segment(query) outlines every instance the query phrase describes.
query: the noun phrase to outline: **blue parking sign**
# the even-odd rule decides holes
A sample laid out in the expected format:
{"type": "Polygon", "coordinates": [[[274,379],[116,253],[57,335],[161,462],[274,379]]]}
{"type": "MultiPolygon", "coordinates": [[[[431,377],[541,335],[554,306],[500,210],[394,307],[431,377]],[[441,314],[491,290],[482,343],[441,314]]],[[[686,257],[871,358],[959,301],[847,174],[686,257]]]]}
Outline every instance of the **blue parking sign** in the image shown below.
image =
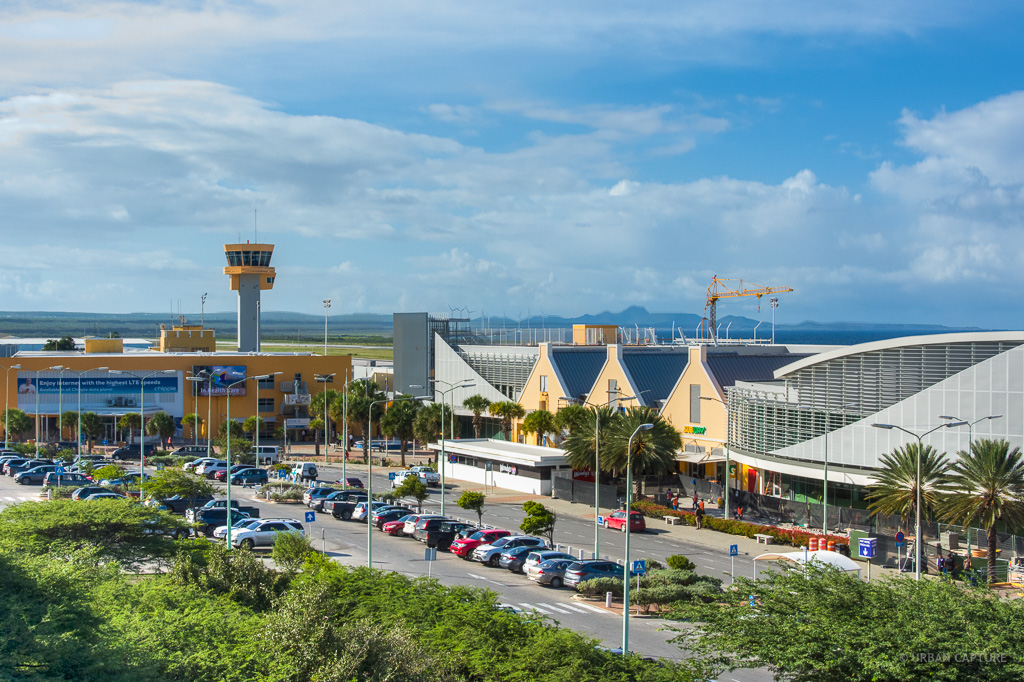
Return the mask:
{"type": "Polygon", "coordinates": [[[315,512],[310,511],[305,513],[305,522],[310,523],[315,522],[316,515],[315,512]]]}
{"type": "Polygon", "coordinates": [[[877,538],[861,538],[858,542],[858,553],[860,557],[870,559],[875,557],[877,544],[877,538]]]}

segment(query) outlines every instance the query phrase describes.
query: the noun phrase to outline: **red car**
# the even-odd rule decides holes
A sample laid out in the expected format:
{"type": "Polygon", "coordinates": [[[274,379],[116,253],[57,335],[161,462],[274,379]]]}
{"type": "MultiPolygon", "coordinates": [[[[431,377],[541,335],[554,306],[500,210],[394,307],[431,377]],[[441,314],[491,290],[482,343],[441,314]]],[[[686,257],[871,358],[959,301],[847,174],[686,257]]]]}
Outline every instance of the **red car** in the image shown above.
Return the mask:
{"type": "Polygon", "coordinates": [[[510,531],[499,529],[489,529],[477,531],[467,538],[460,538],[453,541],[450,547],[450,552],[464,559],[469,559],[474,549],[481,545],[491,543],[499,538],[511,535],[510,531]]]}
{"type": "MultiPolygon", "coordinates": [[[[252,468],[254,465],[244,464],[237,464],[232,466],[230,472],[232,476],[245,469],[252,468]]],[[[214,473],[215,480],[220,481],[227,481],[228,470],[219,470],[214,473]]]]}
{"type": "Polygon", "coordinates": [[[386,534],[399,537],[404,536],[404,526],[407,519],[411,516],[407,515],[402,518],[384,523],[381,529],[386,534]]]}
{"type": "MultiPolygon", "coordinates": [[[[625,533],[626,511],[620,510],[613,513],[605,518],[604,524],[606,528],[619,530],[625,533]]],[[[631,511],[630,532],[643,532],[647,529],[645,519],[642,513],[638,511],[631,511]]]]}

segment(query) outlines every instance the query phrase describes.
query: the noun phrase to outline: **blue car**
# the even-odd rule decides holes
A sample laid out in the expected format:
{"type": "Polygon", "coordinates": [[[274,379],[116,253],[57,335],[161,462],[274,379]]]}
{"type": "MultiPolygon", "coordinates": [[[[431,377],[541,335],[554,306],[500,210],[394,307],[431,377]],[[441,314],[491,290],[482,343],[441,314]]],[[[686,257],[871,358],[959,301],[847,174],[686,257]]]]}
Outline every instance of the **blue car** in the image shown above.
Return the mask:
{"type": "Polygon", "coordinates": [[[586,561],[577,561],[571,564],[565,569],[564,578],[564,584],[571,587],[578,588],[579,584],[587,580],[604,577],[623,579],[623,567],[614,562],[602,560],[588,560],[586,561]]]}
{"type": "Polygon", "coordinates": [[[239,471],[232,475],[230,481],[231,485],[261,485],[265,484],[269,481],[269,477],[267,471],[263,469],[252,468],[239,471]]]}

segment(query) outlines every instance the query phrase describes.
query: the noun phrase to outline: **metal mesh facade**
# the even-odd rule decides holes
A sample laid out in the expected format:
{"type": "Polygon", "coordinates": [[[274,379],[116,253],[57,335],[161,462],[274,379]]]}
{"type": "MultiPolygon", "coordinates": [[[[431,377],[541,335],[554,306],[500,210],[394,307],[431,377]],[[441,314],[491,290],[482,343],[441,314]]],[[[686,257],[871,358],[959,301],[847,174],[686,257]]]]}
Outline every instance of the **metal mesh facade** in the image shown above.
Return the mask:
{"type": "Polygon", "coordinates": [[[537,355],[472,351],[460,348],[457,353],[466,363],[486,381],[510,400],[517,401],[538,359],[537,355]]]}

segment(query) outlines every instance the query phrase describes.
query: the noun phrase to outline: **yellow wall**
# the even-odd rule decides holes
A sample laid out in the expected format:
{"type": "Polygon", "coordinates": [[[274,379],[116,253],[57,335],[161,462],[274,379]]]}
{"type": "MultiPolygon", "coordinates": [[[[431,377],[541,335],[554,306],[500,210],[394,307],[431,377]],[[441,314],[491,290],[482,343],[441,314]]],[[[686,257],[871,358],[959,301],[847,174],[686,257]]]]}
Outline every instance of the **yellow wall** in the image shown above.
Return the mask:
{"type": "MultiPolygon", "coordinates": [[[[607,347],[606,362],[590,390],[587,397],[587,401],[595,405],[602,405],[617,397],[622,398],[636,395],[636,388],[627,379],[627,374],[621,359],[622,347],[616,343],[607,347]],[[617,396],[609,393],[608,380],[617,380],[617,396]]],[[[623,403],[626,407],[641,405],[641,400],[630,400],[623,403]]]]}
{"type": "Polygon", "coordinates": [[[694,346],[689,348],[689,360],[687,366],[673,391],[668,398],[662,410],[662,416],[680,431],[684,445],[695,445],[706,452],[723,447],[726,439],[726,408],[719,400],[725,400],[711,376],[706,364],[707,346],[694,346]],[[700,422],[691,421],[690,408],[690,388],[692,384],[700,385],[700,396],[716,398],[718,400],[700,400],[700,422]],[[704,428],[704,434],[698,433],[704,428]]]}
{"type": "Polygon", "coordinates": [[[123,352],[123,339],[119,338],[86,338],[84,342],[85,348],[85,353],[119,353],[123,352]]]}
{"type": "Polygon", "coordinates": [[[613,344],[618,342],[618,327],[615,325],[592,325],[578,324],[573,326],[573,345],[613,344]]]}
{"type": "Polygon", "coordinates": [[[204,329],[199,325],[189,325],[180,327],[175,327],[169,330],[161,329],[160,352],[208,352],[212,353],[216,351],[216,344],[215,331],[211,329],[204,329]]]}
{"type": "Polygon", "coordinates": [[[566,403],[558,400],[566,395],[566,391],[558,381],[550,356],[550,345],[542,342],[539,346],[540,356],[520,395],[519,403],[529,412],[541,409],[545,409],[553,413],[566,403]],[[547,392],[541,392],[541,376],[547,376],[547,392]]]}

